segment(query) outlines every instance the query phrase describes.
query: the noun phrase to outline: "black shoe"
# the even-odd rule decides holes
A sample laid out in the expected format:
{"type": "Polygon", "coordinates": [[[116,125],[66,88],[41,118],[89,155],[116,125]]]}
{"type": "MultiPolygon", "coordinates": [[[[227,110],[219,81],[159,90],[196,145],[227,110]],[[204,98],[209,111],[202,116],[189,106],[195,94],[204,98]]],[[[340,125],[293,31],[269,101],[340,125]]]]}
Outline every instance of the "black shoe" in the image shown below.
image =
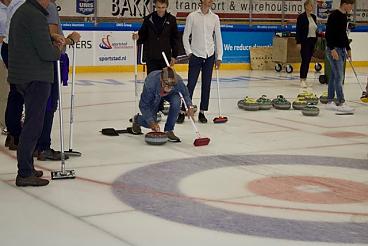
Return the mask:
{"type": "Polygon", "coordinates": [[[176,123],[181,124],[184,122],[185,118],[185,114],[183,113],[179,113],[176,123]]]}
{"type": "Polygon", "coordinates": [[[137,120],[138,116],[138,114],[134,116],[132,122],[133,120],[132,126],[132,130],[133,134],[141,134],[142,132],[140,125],[139,125],[137,120]]]}
{"type": "MultiPolygon", "coordinates": [[[[52,149],[46,149],[48,150],[39,151],[37,156],[37,160],[42,161],[52,160],[53,161],[60,161],[61,159],[61,153],[60,151],[56,151],[52,149]]],[[[69,159],[69,158],[64,152],[64,160],[69,159]]]]}
{"type": "Polygon", "coordinates": [[[167,133],[166,131],[167,138],[168,136],[168,141],[171,142],[181,142],[180,138],[177,137],[173,132],[174,131],[168,131],[167,133]]]}
{"type": "Polygon", "coordinates": [[[8,134],[5,141],[5,147],[8,147],[10,151],[11,150],[17,150],[18,145],[18,141],[15,139],[16,138],[8,134]]]}
{"type": "Polygon", "coordinates": [[[198,116],[198,118],[199,122],[203,123],[207,123],[207,119],[204,114],[205,113],[201,113],[201,111],[198,116]]]}
{"type": "Polygon", "coordinates": [[[34,169],[32,173],[32,175],[39,178],[43,176],[43,171],[34,169]]]}
{"type": "Polygon", "coordinates": [[[49,181],[45,179],[41,179],[41,178],[35,176],[31,176],[24,178],[18,175],[17,174],[16,181],[16,186],[23,186],[21,187],[28,186],[45,186],[49,184],[49,181]]]}

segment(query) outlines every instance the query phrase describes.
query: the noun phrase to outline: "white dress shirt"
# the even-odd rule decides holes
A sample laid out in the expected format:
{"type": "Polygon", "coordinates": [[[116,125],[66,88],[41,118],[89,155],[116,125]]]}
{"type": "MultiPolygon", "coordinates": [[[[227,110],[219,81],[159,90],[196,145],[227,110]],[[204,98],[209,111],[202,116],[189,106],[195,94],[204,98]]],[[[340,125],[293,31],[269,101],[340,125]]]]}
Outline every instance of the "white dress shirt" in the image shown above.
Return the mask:
{"type": "Polygon", "coordinates": [[[206,14],[202,13],[201,8],[187,15],[185,27],[183,35],[183,42],[185,51],[187,55],[191,54],[191,53],[198,57],[207,58],[211,56],[215,53],[216,55],[216,60],[222,60],[223,52],[223,47],[220,26],[220,21],[218,15],[214,14],[211,10],[206,14]],[[191,34],[191,43],[188,42],[191,34]]]}
{"type": "Polygon", "coordinates": [[[26,0],[12,0],[8,7],[7,8],[7,14],[6,31],[6,35],[4,41],[7,42],[8,42],[7,38],[8,38],[10,26],[10,22],[12,17],[16,11],[25,1],[26,0]]]}

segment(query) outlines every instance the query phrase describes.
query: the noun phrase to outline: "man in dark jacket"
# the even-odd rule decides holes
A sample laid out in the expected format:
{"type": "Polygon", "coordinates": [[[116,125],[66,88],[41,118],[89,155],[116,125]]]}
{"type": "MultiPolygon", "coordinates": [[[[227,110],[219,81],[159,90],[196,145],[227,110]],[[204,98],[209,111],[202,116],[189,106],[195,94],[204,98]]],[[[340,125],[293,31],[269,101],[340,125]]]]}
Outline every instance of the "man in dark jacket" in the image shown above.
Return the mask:
{"type": "Polygon", "coordinates": [[[175,64],[181,42],[175,17],[166,11],[168,6],[168,0],[157,0],[155,4],[156,11],[145,17],[144,21],[138,33],[133,34],[133,40],[138,40],[138,44],[143,44],[143,53],[147,68],[147,74],[155,70],[160,70],[167,66],[162,56],[162,52],[164,51],[170,62],[171,67],[175,64]]]}
{"type": "Polygon", "coordinates": [[[59,59],[62,45],[58,39],[54,46],[49,33],[48,25],[46,17],[48,13],[46,10],[50,0],[28,0],[21,6],[20,6],[13,16],[10,24],[9,39],[9,71],[8,80],[11,84],[16,86],[17,90],[23,95],[25,106],[25,122],[20,137],[17,151],[18,171],[16,182],[16,186],[43,186],[49,184],[48,180],[40,178],[43,173],[34,169],[33,160],[33,152],[42,130],[44,116],[48,98],[50,93],[51,84],[54,79],[53,62],[59,59]]]}
{"type": "Polygon", "coordinates": [[[352,10],[355,0],[341,0],[339,8],[331,12],[328,18],[326,26],[326,35],[327,47],[326,51],[327,55],[327,59],[331,67],[331,75],[328,82],[328,102],[326,106],[327,109],[347,113],[353,113],[354,109],[347,105],[345,102],[342,83],[345,75],[344,72],[344,65],[347,59],[351,59],[351,50],[347,33],[348,20],[347,16],[352,10]],[[336,104],[334,99],[336,93],[336,104]]]}

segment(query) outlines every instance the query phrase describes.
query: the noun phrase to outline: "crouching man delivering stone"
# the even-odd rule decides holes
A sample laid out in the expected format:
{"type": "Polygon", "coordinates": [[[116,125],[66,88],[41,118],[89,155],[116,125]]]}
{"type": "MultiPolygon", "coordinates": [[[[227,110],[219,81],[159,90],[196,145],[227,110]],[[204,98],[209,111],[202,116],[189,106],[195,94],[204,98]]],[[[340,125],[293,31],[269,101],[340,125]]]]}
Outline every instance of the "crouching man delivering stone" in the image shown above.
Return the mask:
{"type": "Polygon", "coordinates": [[[166,123],[164,129],[169,141],[174,142],[180,142],[180,140],[174,133],[174,127],[180,111],[181,105],[181,100],[179,92],[183,95],[185,101],[188,106],[187,116],[193,118],[194,113],[192,104],[187,87],[184,84],[181,77],[175,73],[173,69],[169,67],[166,67],[161,70],[151,72],[146,78],[140,100],[139,105],[141,113],[134,116],[132,130],[135,134],[141,132],[140,126],[151,129],[152,131],[159,132],[160,128],[156,118],[157,113],[160,109],[160,103],[163,99],[170,103],[170,107],[166,123]]]}

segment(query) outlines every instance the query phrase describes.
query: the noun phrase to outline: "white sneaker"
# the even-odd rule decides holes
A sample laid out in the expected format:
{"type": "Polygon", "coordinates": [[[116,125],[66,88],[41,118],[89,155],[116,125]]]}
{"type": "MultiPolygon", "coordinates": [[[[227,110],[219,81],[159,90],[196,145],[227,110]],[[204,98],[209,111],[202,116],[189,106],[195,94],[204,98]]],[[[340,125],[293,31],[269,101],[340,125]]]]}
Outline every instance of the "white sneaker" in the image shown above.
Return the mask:
{"type": "Polygon", "coordinates": [[[351,107],[344,103],[342,104],[338,106],[337,107],[337,111],[339,112],[348,113],[352,113],[356,110],[355,109],[351,107]]]}
{"type": "Polygon", "coordinates": [[[334,102],[328,102],[325,107],[327,110],[331,110],[336,111],[338,107],[334,102]]]}
{"type": "Polygon", "coordinates": [[[300,83],[300,87],[303,88],[307,88],[307,85],[305,80],[301,80],[300,83]]]}

